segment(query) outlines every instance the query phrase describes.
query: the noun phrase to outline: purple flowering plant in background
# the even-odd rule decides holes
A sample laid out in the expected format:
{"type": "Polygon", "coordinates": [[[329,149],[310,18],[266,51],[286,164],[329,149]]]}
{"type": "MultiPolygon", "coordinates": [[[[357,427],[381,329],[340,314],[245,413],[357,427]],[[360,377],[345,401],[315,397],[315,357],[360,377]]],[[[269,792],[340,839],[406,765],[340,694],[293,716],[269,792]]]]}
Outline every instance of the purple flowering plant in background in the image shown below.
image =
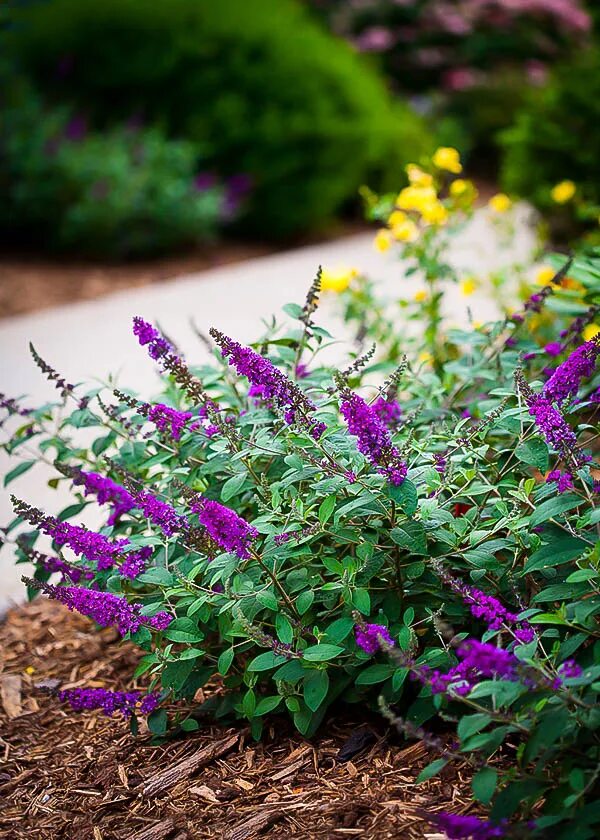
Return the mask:
{"type": "Polygon", "coordinates": [[[122,391],[85,393],[35,353],[34,360],[57,388],[56,403],[24,410],[15,395],[1,398],[3,448],[18,461],[6,482],[10,484],[42,460],[75,495],[76,505],[47,512],[15,497],[15,519],[3,530],[3,547],[34,568],[25,578],[30,596],[48,597],[138,645],[142,653],[135,677],[145,686],[115,692],[93,686],[63,686],[57,699],[76,714],[104,713],[131,720],[147,713],[153,733],[163,735],[169,719],[161,705],[181,700],[191,709],[200,686],[208,694],[218,685],[230,714],[247,721],[256,739],[271,714],[289,714],[298,731],[310,738],[335,710],[338,699],[351,698],[358,708],[375,707],[380,695],[387,715],[399,727],[435,728],[457,744],[433,754],[423,780],[455,759],[469,762],[478,814],[441,812],[429,818],[451,837],[543,836],[545,821],[569,825],[583,813],[597,786],[600,578],[597,550],[595,411],[597,345],[557,323],[556,340],[562,342],[550,376],[543,374],[550,337],[534,335],[533,320],[561,288],[545,288],[518,313],[494,325],[435,337],[435,358],[422,360],[432,336],[398,329],[403,308],[381,303],[372,284],[344,291],[344,319],[358,337],[338,366],[322,360],[331,336],[318,325],[319,271],[304,304],[285,307],[292,324],[274,324],[250,346],[211,328],[213,357],[197,364],[189,347],[184,355],[158,326],[142,316],[134,318],[132,343],[162,375],[163,389],[152,402],[122,391]],[[539,351],[525,359],[534,338],[539,351]],[[377,315],[365,326],[364,310],[377,315]]]}

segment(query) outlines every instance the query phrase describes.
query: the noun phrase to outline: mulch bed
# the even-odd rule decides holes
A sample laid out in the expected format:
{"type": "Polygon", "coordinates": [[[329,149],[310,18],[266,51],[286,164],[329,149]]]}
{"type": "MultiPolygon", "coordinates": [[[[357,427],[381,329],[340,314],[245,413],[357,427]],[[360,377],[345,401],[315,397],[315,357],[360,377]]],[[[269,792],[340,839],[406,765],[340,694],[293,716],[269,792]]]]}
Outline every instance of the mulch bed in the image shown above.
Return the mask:
{"type": "Polygon", "coordinates": [[[138,654],[132,645],[119,643],[112,629],[97,631],[90,622],[55,603],[41,600],[9,612],[0,633],[0,836],[18,840],[201,840],[208,838],[235,840],[258,837],[399,839],[442,838],[419,815],[420,810],[464,812],[470,800],[467,769],[447,767],[439,777],[417,787],[414,779],[430,758],[421,742],[409,743],[391,735],[383,721],[331,717],[311,742],[293,732],[283,717],[274,719],[260,744],[253,741],[245,728],[207,724],[195,733],[156,746],[142,723],[140,735],[134,739],[122,717],[108,718],[96,712],[70,713],[36,684],[58,679],[63,687],[125,688],[138,654]],[[346,762],[339,761],[338,752],[357,728],[366,726],[373,735],[364,749],[346,762]]]}

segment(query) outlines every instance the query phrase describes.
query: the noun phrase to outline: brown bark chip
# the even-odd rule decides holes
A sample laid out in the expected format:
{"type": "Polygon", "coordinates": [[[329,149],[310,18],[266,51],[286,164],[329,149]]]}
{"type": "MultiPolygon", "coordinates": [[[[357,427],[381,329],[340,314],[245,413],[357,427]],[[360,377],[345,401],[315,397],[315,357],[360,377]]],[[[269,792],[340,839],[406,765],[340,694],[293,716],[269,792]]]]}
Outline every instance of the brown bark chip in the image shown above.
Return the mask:
{"type": "MultiPolygon", "coordinates": [[[[246,840],[283,837],[322,840],[341,838],[420,840],[436,832],[419,817],[421,810],[463,812],[471,801],[467,768],[450,766],[425,784],[416,785],[416,776],[431,758],[423,744],[391,742],[384,722],[375,717],[367,722],[376,737],[344,763],[337,759],[340,749],[364,722],[362,709],[342,717],[332,714],[310,743],[297,734],[283,716],[266,723],[263,739],[256,744],[244,727],[225,727],[209,721],[194,733],[155,744],[142,721],[140,735],[134,739],[123,717],[108,718],[96,712],[73,713],[48,691],[58,686],[83,686],[125,690],[140,653],[131,644],[119,644],[115,631],[94,629],[92,623],[52,602],[38,600],[9,614],[0,631],[0,837],[15,840],[246,840]]],[[[205,696],[224,690],[218,681],[204,687],[205,696]]]]}

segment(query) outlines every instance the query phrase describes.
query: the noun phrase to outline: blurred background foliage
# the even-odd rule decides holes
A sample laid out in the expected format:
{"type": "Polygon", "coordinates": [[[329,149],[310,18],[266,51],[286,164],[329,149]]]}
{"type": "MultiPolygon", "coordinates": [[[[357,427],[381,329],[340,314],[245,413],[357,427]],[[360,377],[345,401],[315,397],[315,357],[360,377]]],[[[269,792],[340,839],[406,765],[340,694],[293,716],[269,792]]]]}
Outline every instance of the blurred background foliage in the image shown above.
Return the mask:
{"type": "Polygon", "coordinates": [[[2,9],[2,131],[0,135],[0,180],[6,200],[0,216],[3,241],[60,251],[127,257],[178,249],[227,229],[240,236],[279,241],[325,229],[334,218],[356,213],[358,189],[363,183],[381,191],[403,185],[405,165],[442,144],[458,146],[473,171],[530,200],[550,216],[550,229],[558,240],[569,240],[585,226],[600,201],[598,172],[600,12],[595,2],[583,0],[303,0],[222,0],[218,4],[197,0],[12,0],[2,9]],[[557,207],[549,201],[553,185],[567,177],[575,181],[589,217],[583,220],[575,204],[557,207]]]}

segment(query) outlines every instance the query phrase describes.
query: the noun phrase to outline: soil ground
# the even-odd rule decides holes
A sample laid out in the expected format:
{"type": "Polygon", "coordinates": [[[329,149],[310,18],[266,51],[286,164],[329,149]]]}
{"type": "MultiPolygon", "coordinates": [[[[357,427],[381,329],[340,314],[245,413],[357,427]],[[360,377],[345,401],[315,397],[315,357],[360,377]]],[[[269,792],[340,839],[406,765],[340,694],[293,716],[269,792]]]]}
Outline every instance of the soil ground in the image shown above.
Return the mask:
{"type": "MultiPolygon", "coordinates": [[[[10,612],[0,629],[0,797],[0,836],[16,840],[238,840],[257,837],[324,838],[402,839],[443,838],[422,819],[422,811],[465,811],[470,801],[467,770],[450,765],[437,777],[417,787],[415,778],[430,758],[422,742],[406,742],[391,734],[382,720],[331,717],[312,741],[303,740],[282,718],[274,719],[261,743],[255,743],[244,728],[208,723],[195,733],[156,746],[146,729],[135,739],[122,717],[108,718],[96,712],[70,713],[39,684],[125,689],[138,656],[134,646],[118,643],[115,630],[96,630],[90,622],[55,603],[40,600],[10,612]],[[340,761],[337,753],[359,726],[371,732],[367,746],[348,761],[340,761]]],[[[206,692],[221,690],[217,684],[206,692]]]]}

